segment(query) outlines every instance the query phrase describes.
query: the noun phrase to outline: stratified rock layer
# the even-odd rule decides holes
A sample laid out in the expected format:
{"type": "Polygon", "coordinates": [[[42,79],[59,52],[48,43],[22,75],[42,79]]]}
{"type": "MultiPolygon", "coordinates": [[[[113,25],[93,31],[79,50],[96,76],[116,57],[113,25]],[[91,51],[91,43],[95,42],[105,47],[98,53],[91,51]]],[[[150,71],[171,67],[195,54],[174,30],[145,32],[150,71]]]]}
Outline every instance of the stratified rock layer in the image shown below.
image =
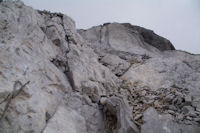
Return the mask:
{"type": "Polygon", "coordinates": [[[146,133],[153,133],[157,132],[162,133],[200,133],[200,55],[193,55],[186,52],[175,50],[174,46],[166,39],[157,35],[152,31],[137,26],[133,26],[129,24],[109,23],[91,28],[87,30],[76,30],[74,21],[67,16],[60,13],[51,13],[47,11],[38,11],[26,6],[21,2],[1,2],[0,5],[0,133],[64,133],[68,132],[73,133],[135,133],[139,132],[146,133]]]}

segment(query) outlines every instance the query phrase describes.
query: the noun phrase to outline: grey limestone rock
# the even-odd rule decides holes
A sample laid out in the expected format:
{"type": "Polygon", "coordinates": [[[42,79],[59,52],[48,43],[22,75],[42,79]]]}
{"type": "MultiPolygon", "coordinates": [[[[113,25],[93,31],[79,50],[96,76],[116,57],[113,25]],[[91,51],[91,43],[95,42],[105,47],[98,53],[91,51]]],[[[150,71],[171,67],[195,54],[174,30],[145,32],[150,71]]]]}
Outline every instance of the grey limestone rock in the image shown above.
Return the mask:
{"type": "Polygon", "coordinates": [[[138,131],[137,127],[134,123],[134,121],[132,117],[131,111],[129,107],[125,101],[124,100],[124,99],[117,97],[113,96],[111,97],[106,99],[105,103],[104,104],[104,111],[107,113],[109,113],[117,118],[117,132],[120,133],[137,133],[138,131]]]}
{"type": "Polygon", "coordinates": [[[61,13],[52,13],[48,11],[39,11],[25,5],[19,1],[4,1],[0,3],[0,133],[63,133],[67,132],[74,133],[137,133],[141,131],[143,133],[153,133],[157,132],[162,133],[187,133],[185,132],[195,133],[199,132],[200,104],[200,55],[195,55],[182,51],[175,50],[174,46],[166,39],[155,34],[153,31],[129,24],[111,23],[93,27],[86,30],[76,30],[75,23],[70,17],[61,13]],[[29,85],[21,86],[29,81],[29,85]]]}
{"type": "Polygon", "coordinates": [[[150,45],[151,45],[162,51],[169,50],[175,50],[175,48],[171,43],[170,41],[154,33],[152,30],[146,29],[142,27],[138,26],[134,26],[128,23],[124,23],[123,25],[129,30],[132,32],[138,32],[143,40],[150,45]]]}
{"type": "Polygon", "coordinates": [[[151,107],[144,112],[144,118],[143,116],[144,123],[141,127],[141,133],[192,133],[199,133],[200,131],[200,127],[192,125],[178,124],[174,122],[172,116],[168,114],[161,115],[157,113],[155,109],[151,107]]]}
{"type": "Polygon", "coordinates": [[[103,57],[100,61],[103,65],[109,68],[115,75],[120,76],[122,75],[127,71],[131,64],[128,62],[122,59],[115,55],[110,54],[110,56],[108,53],[107,55],[103,57]]]}

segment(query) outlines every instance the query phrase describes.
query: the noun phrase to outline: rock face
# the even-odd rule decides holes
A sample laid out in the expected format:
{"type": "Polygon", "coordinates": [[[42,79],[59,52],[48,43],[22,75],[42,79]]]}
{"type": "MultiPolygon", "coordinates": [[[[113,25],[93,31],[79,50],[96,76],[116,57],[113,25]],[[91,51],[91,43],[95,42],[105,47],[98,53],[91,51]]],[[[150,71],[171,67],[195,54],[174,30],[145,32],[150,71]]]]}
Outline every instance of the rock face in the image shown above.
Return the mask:
{"type": "Polygon", "coordinates": [[[178,124],[174,122],[172,117],[169,115],[168,114],[162,115],[157,114],[156,110],[155,109],[150,107],[144,112],[144,116],[143,119],[145,123],[143,124],[141,130],[142,128],[141,133],[174,133],[191,133],[189,132],[195,133],[199,133],[200,127],[195,127],[192,125],[186,125],[178,124]]]}
{"type": "Polygon", "coordinates": [[[152,31],[137,26],[133,26],[129,24],[109,23],[91,28],[86,30],[76,30],[74,21],[67,16],[60,13],[51,13],[47,11],[38,11],[31,8],[18,1],[19,2],[0,2],[0,133],[110,133],[153,133],[157,132],[162,133],[200,133],[200,55],[193,55],[186,52],[175,50],[174,46],[166,39],[157,35],[152,31]]]}
{"type": "Polygon", "coordinates": [[[151,45],[162,51],[169,50],[175,50],[174,46],[172,45],[170,41],[162,37],[155,34],[152,30],[148,30],[144,28],[137,26],[133,26],[130,24],[124,23],[126,24],[123,24],[127,29],[128,30],[132,32],[138,32],[141,37],[142,40],[150,45],[151,45]]]}

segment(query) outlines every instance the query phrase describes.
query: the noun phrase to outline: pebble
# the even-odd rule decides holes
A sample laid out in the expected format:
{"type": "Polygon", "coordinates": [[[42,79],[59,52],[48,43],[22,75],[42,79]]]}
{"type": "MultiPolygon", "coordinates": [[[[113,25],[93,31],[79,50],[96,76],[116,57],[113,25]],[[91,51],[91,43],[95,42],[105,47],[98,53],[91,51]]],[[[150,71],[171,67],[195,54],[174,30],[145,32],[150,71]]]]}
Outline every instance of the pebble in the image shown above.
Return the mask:
{"type": "Polygon", "coordinates": [[[196,111],[195,110],[195,114],[198,116],[199,115],[200,117],[200,112],[196,111]]]}
{"type": "Polygon", "coordinates": [[[176,104],[181,105],[183,100],[181,97],[177,97],[177,99],[176,104]]]}
{"type": "Polygon", "coordinates": [[[137,120],[141,118],[142,118],[143,115],[141,114],[137,114],[139,115],[136,115],[134,119],[137,120]]]}
{"type": "Polygon", "coordinates": [[[185,106],[182,108],[182,112],[185,114],[189,113],[190,112],[194,112],[194,108],[190,106],[185,106]]]}
{"type": "Polygon", "coordinates": [[[154,106],[157,107],[161,107],[161,106],[157,100],[154,102],[154,106]]]}
{"type": "Polygon", "coordinates": [[[177,108],[175,106],[171,105],[170,106],[169,104],[168,109],[175,111],[177,111],[177,108]]]}
{"type": "Polygon", "coordinates": [[[183,120],[183,117],[185,117],[181,114],[179,114],[175,117],[179,120],[183,120]]]}
{"type": "Polygon", "coordinates": [[[196,111],[200,112],[200,108],[196,108],[196,111]]]}
{"type": "Polygon", "coordinates": [[[200,122],[200,118],[193,118],[194,121],[199,122],[200,122]]]}
{"type": "Polygon", "coordinates": [[[187,116],[186,119],[192,121],[192,118],[189,116],[187,116]]]}
{"type": "Polygon", "coordinates": [[[175,112],[172,110],[171,110],[166,111],[170,114],[175,115],[175,112]]]}
{"type": "Polygon", "coordinates": [[[141,93],[142,96],[145,96],[146,95],[146,91],[144,89],[141,93]]]}
{"type": "Polygon", "coordinates": [[[196,113],[194,112],[189,112],[188,116],[193,117],[197,117],[196,113]]]}
{"type": "Polygon", "coordinates": [[[107,98],[106,97],[102,97],[100,100],[100,102],[103,106],[106,102],[107,98]]]}
{"type": "Polygon", "coordinates": [[[173,100],[174,99],[174,95],[170,94],[165,97],[165,102],[169,102],[173,100]]]}
{"type": "Polygon", "coordinates": [[[188,95],[184,98],[185,100],[185,105],[191,105],[192,103],[192,97],[189,95],[188,95]]]}
{"type": "Polygon", "coordinates": [[[155,101],[153,100],[149,100],[145,102],[147,103],[145,104],[151,104],[155,101]]]}

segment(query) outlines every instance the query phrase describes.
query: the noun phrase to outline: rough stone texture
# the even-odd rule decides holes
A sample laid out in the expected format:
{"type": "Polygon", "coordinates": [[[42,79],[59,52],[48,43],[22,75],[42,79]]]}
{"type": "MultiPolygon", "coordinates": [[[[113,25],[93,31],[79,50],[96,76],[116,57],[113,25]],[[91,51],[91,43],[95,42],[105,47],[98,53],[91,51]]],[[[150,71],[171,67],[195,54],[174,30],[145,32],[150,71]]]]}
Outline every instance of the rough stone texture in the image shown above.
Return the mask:
{"type": "Polygon", "coordinates": [[[151,30],[146,29],[142,27],[136,26],[132,26],[132,25],[128,23],[124,23],[123,25],[128,28],[126,29],[132,32],[138,32],[140,35],[142,40],[147,43],[153,46],[162,51],[169,50],[175,50],[174,46],[172,45],[170,41],[156,34],[151,30]]]}
{"type": "Polygon", "coordinates": [[[78,31],[83,38],[87,40],[90,44],[90,47],[94,48],[98,53],[99,49],[101,51],[110,51],[124,52],[137,54],[142,55],[146,54],[147,55],[155,56],[159,54],[160,52],[159,50],[146,43],[142,40],[140,39],[140,35],[137,33],[133,32],[129,32],[126,28],[126,27],[121,24],[117,23],[114,23],[110,24],[105,24],[102,26],[93,27],[93,28],[86,30],[88,31],[80,30],[78,31]]]}
{"type": "Polygon", "coordinates": [[[48,123],[46,127],[43,132],[44,133],[67,133],[65,132],[74,133],[85,133],[87,132],[85,124],[85,122],[84,118],[75,111],[70,108],[68,108],[60,106],[57,110],[53,117],[48,123]]]}
{"type": "MultiPolygon", "coordinates": [[[[20,2],[13,3],[9,2],[4,2],[0,4],[0,26],[1,24],[0,31],[0,69],[0,89],[1,101],[6,98],[8,94],[12,93],[14,86],[15,81],[21,82],[23,84],[28,81],[31,81],[16,98],[12,100],[10,106],[6,112],[6,116],[5,120],[2,120],[0,127],[0,132],[8,133],[19,132],[41,132],[46,124],[46,114],[48,113],[50,117],[54,114],[62,98],[67,92],[71,91],[71,87],[66,79],[66,76],[50,62],[50,59],[60,52],[53,49],[55,46],[48,40],[43,32],[40,28],[40,25],[44,22],[41,16],[36,11],[29,7],[25,6],[20,2]]],[[[0,107],[1,113],[5,106],[6,102],[3,102],[0,107]]],[[[19,89],[19,86],[14,88],[19,89]]]]}
{"type": "Polygon", "coordinates": [[[107,133],[111,132],[118,133],[127,133],[140,132],[144,133],[157,132],[187,132],[194,133],[199,132],[200,116],[200,55],[193,55],[189,53],[181,51],[177,51],[169,41],[144,28],[130,25],[131,24],[109,23],[91,28],[86,30],[77,30],[75,27],[75,22],[69,17],[60,13],[51,13],[47,11],[39,11],[31,8],[18,1],[19,2],[1,2],[0,5],[0,132],[5,133],[63,133],[67,132],[74,133],[107,133]],[[22,86],[29,81],[31,81],[23,87],[22,86]]]}
{"type": "Polygon", "coordinates": [[[105,56],[99,61],[103,64],[103,65],[109,68],[116,76],[120,76],[124,74],[129,68],[130,67],[130,63],[122,59],[115,55],[109,54],[105,56]]]}
{"type": "Polygon", "coordinates": [[[200,131],[200,127],[191,125],[178,124],[173,121],[172,116],[168,114],[166,115],[159,115],[153,107],[149,108],[145,111],[143,119],[145,123],[142,126],[142,128],[141,133],[192,133],[199,133],[200,131]]]}
{"type": "Polygon", "coordinates": [[[133,123],[134,121],[132,117],[132,114],[130,109],[127,105],[127,104],[123,99],[118,97],[113,96],[107,99],[106,100],[104,104],[104,112],[105,110],[106,114],[110,114],[117,118],[117,132],[120,133],[137,133],[138,131],[138,130],[135,124],[133,123]]]}
{"type": "Polygon", "coordinates": [[[76,92],[74,93],[70,93],[65,96],[65,105],[70,108],[77,111],[81,116],[85,118],[85,120],[84,118],[86,124],[85,124],[88,133],[103,133],[104,131],[104,122],[103,113],[101,109],[100,109],[98,104],[92,102],[90,98],[86,95],[81,95],[80,93],[76,92]]]}

